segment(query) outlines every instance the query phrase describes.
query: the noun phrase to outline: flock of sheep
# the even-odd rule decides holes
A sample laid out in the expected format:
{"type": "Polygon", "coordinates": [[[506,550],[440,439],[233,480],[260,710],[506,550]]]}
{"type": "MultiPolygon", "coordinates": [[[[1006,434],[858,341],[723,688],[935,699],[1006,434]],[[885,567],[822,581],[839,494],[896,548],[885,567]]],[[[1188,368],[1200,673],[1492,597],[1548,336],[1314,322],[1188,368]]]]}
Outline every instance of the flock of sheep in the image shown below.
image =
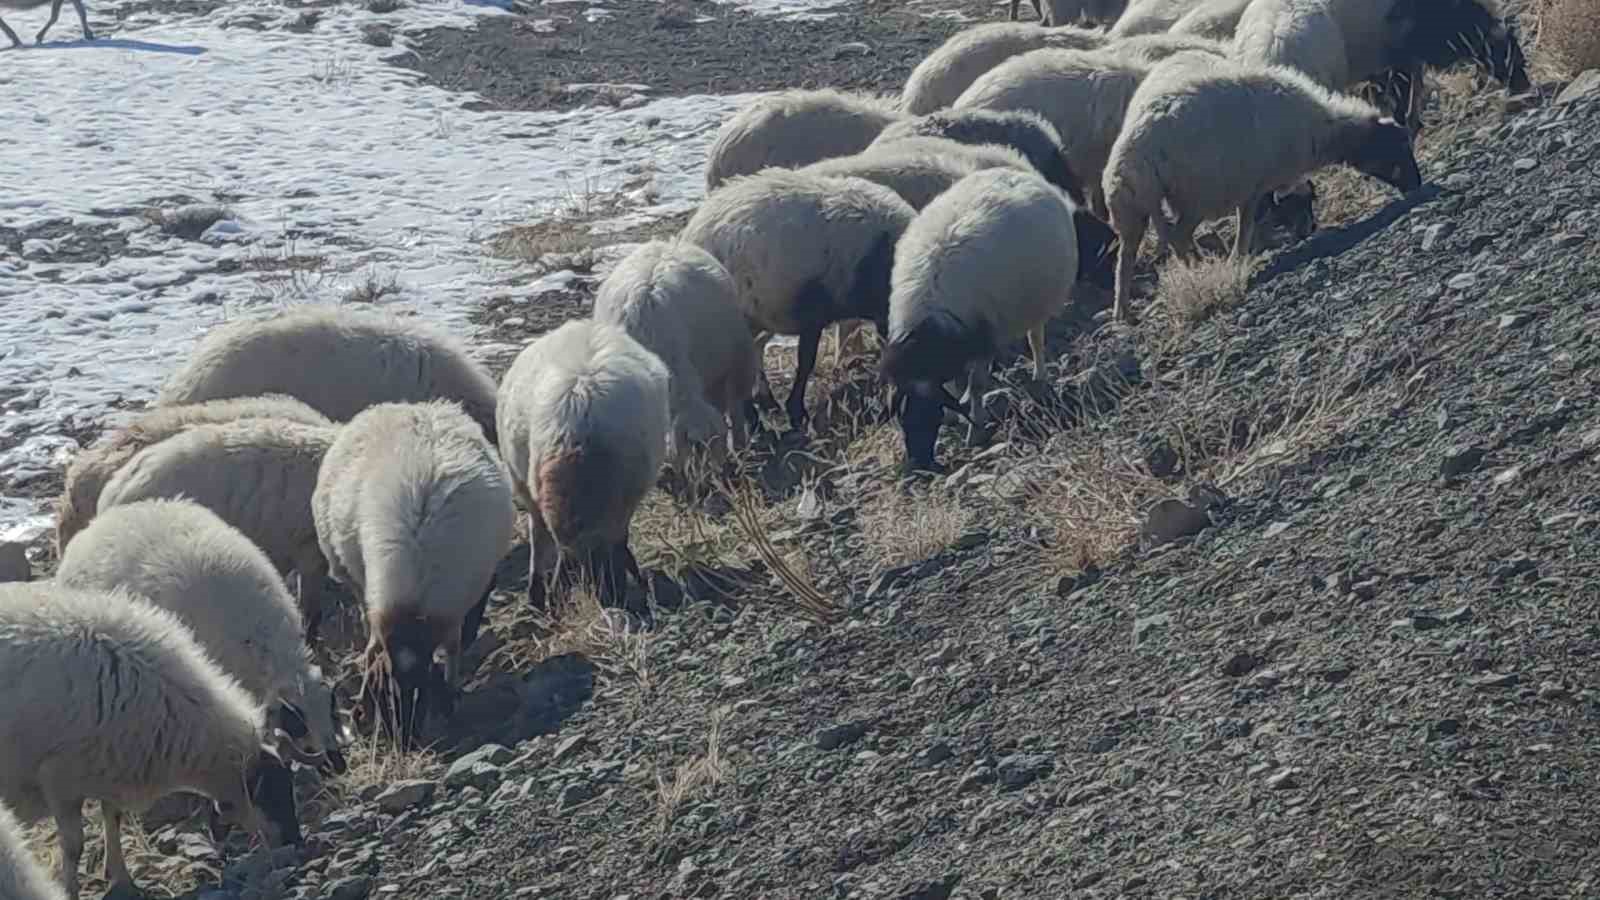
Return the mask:
{"type": "Polygon", "coordinates": [[[957,34],[918,66],[896,101],[827,91],[793,91],[755,101],[726,123],[709,154],[706,200],[675,238],[640,245],[600,285],[591,319],[566,323],[525,346],[499,384],[447,333],[377,312],[315,306],[214,328],[161,389],[156,405],[77,455],[59,503],[54,580],[0,586],[0,743],[0,896],[60,898],[19,840],[16,824],[54,816],[63,852],[60,885],[77,898],[85,799],[102,802],[108,880],[130,882],[119,841],[122,814],[180,789],[209,796],[215,833],[237,824],[273,842],[300,840],[290,762],[345,772],[346,716],[314,658],[331,577],[356,595],[368,624],[361,690],[349,717],[412,742],[434,711],[449,717],[459,690],[461,652],[474,641],[520,505],[530,519],[529,601],[539,606],[583,576],[612,604],[641,573],[628,544],[631,519],[667,461],[746,448],[759,401],[775,406],[761,351],[773,334],[799,336],[798,372],[785,406],[791,426],[805,426],[805,392],[823,329],[838,323],[840,352],[861,319],[876,327],[910,466],[930,468],[946,409],[969,420],[968,440],[984,439],[983,396],[993,358],[1026,336],[1037,378],[1044,377],[1044,326],[1081,280],[1114,287],[1116,316],[1126,318],[1137,249],[1150,224],[1174,253],[1192,257],[1197,224],[1237,213],[1236,253],[1248,252],[1258,225],[1314,228],[1304,177],[1321,166],[1344,162],[1405,192],[1421,183],[1408,128],[1347,91],[1369,81],[1413,123],[1421,68],[1475,58],[1515,91],[1529,86],[1515,36],[1486,0],[1134,0],[1124,11],[1108,0],[1045,0],[1045,24],[992,23],[957,34]],[[966,374],[965,407],[945,386],[966,374]],[[1066,23],[1104,15],[1107,30],[1066,23]]]}

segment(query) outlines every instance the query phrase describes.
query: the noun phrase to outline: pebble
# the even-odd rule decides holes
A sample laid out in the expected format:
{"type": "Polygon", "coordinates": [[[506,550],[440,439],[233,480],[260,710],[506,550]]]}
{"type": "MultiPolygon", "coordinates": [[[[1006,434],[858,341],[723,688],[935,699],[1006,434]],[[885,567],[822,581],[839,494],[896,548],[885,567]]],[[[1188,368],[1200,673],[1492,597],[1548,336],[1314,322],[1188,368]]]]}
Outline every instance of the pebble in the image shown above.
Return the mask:
{"type": "Polygon", "coordinates": [[[1447,280],[1446,287],[1452,290],[1461,291],[1469,289],[1475,285],[1478,277],[1473,273],[1469,272],[1464,272],[1454,276],[1447,280]]]}
{"type": "Polygon", "coordinates": [[[1455,229],[1455,224],[1451,222],[1433,224],[1425,229],[1421,245],[1421,249],[1425,251],[1431,251],[1437,247],[1440,241],[1449,236],[1455,229]]]}
{"type": "Polygon", "coordinates": [[[1212,523],[1205,510],[1197,508],[1175,498],[1169,498],[1156,503],[1147,514],[1140,530],[1141,536],[1149,547],[1154,548],[1198,533],[1212,523]]]}
{"type": "Polygon", "coordinates": [[[566,811],[595,797],[595,789],[586,782],[575,782],[567,784],[560,792],[557,799],[557,807],[559,811],[566,811]]]}
{"type": "Polygon", "coordinates": [[[1531,314],[1520,312],[1508,313],[1501,314],[1498,318],[1498,327],[1503,330],[1520,327],[1533,319],[1531,314]]]}
{"type": "Polygon", "coordinates": [[[399,813],[428,801],[433,796],[436,786],[435,782],[424,780],[412,780],[397,782],[381,792],[375,799],[377,806],[383,811],[389,813],[399,813]]]}
{"type": "Polygon", "coordinates": [[[1133,638],[1134,646],[1138,647],[1146,640],[1156,635],[1159,631],[1164,630],[1172,624],[1172,616],[1167,613],[1158,613],[1147,616],[1136,618],[1133,628],[1133,638]]]}
{"type": "Polygon", "coordinates": [[[1292,767],[1282,769],[1267,778],[1266,783],[1269,789],[1276,790],[1292,789],[1298,786],[1296,775],[1299,770],[1292,767]]]}
{"type": "Polygon", "coordinates": [[[1001,759],[996,767],[1001,789],[1007,791],[1017,790],[1047,775],[1053,768],[1053,761],[1051,757],[1041,754],[1015,754],[1001,759]]]}
{"type": "Polygon", "coordinates": [[[371,877],[359,876],[338,879],[325,886],[322,896],[328,900],[364,900],[372,891],[373,883],[371,877]]]}
{"type": "Polygon", "coordinates": [[[858,740],[866,734],[868,726],[865,721],[857,721],[832,726],[818,731],[815,736],[815,743],[818,748],[825,751],[833,750],[845,746],[858,740]]]}
{"type": "Polygon", "coordinates": [[[1524,157],[1518,159],[1513,162],[1513,169],[1518,172],[1526,172],[1536,168],[1538,164],[1536,159],[1524,157]]]}
{"type": "Polygon", "coordinates": [[[1476,469],[1481,463],[1485,452],[1482,448],[1463,444],[1458,444],[1447,449],[1440,463],[1440,475],[1445,478],[1454,478],[1468,473],[1476,469]]]}
{"type": "Polygon", "coordinates": [[[1582,73],[1563,89],[1556,99],[1555,104],[1561,106],[1583,100],[1600,98],[1600,68],[1592,68],[1582,73]]]}

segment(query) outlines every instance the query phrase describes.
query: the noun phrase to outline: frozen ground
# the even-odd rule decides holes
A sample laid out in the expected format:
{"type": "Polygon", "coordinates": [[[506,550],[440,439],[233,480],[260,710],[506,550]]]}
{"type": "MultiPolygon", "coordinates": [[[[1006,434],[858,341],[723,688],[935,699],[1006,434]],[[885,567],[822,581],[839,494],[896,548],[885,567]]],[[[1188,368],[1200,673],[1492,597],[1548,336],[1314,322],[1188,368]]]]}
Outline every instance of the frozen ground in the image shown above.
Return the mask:
{"type": "MultiPolygon", "coordinates": [[[[51,33],[63,42],[0,53],[0,94],[27,99],[10,110],[0,137],[0,352],[0,447],[0,492],[60,467],[72,427],[151,396],[164,375],[205,329],[226,318],[267,313],[287,302],[340,298],[369,279],[397,287],[384,304],[466,326],[465,313],[491,289],[502,291],[515,272],[487,257],[479,241],[505,224],[542,217],[597,192],[623,192],[635,214],[665,215],[685,209],[700,195],[704,152],[720,120],[750,95],[630,98],[623,106],[552,113],[473,112],[462,108],[474,96],[419,84],[415,74],[379,61],[405,47],[378,49],[361,41],[361,27],[376,20],[362,8],[328,7],[309,34],[284,29],[302,12],[265,3],[232,3],[201,16],[130,11],[114,31],[118,3],[92,3],[90,22],[111,38],[81,43],[69,15],[51,33]],[[143,218],[144,209],[180,197],[223,204],[235,214],[194,241],[170,237],[143,218]]],[[[408,32],[503,13],[494,7],[449,0],[407,6],[403,25],[408,32]]],[[[0,494],[0,539],[26,537],[45,525],[37,503],[0,494]]],[[[40,23],[13,12],[11,25],[31,36],[40,23]]]]}

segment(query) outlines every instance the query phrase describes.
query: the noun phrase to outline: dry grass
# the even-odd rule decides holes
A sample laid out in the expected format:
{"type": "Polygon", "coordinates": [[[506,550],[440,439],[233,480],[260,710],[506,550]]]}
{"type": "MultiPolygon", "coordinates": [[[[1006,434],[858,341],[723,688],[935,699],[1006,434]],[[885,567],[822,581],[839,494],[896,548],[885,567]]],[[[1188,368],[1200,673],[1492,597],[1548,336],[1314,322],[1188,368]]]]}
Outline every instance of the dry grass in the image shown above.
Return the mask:
{"type": "Polygon", "coordinates": [[[971,513],[962,507],[955,496],[941,489],[915,489],[905,493],[890,484],[864,500],[859,511],[860,529],[875,568],[880,571],[931,557],[951,546],[965,533],[971,520],[971,513]]]}
{"type": "Polygon", "coordinates": [[[499,612],[495,625],[505,640],[479,666],[478,672],[526,672],[547,659],[569,653],[581,654],[611,683],[637,688],[635,699],[646,699],[654,686],[649,661],[650,632],[642,629],[622,610],[603,608],[592,585],[579,583],[565,600],[552,600],[552,608],[537,612],[521,602],[499,612]]]}
{"type": "Polygon", "coordinates": [[[368,269],[364,275],[343,294],[342,302],[349,304],[368,304],[377,302],[386,296],[401,292],[397,274],[392,272],[381,275],[375,267],[368,269]]]}
{"type": "Polygon", "coordinates": [[[784,591],[777,595],[762,591],[751,592],[747,597],[818,623],[826,624],[839,620],[845,613],[840,606],[816,587],[809,562],[802,556],[796,557],[794,551],[787,555],[781,554],[773,544],[768,531],[762,521],[762,506],[754,489],[746,483],[737,484],[724,480],[717,487],[730,503],[738,532],[778,579],[784,591]]]}
{"type": "Polygon", "coordinates": [[[1524,14],[1525,27],[1534,34],[1531,64],[1536,74],[1574,76],[1586,70],[1600,67],[1600,0],[1536,0],[1524,14]]]}
{"type": "Polygon", "coordinates": [[[664,778],[658,769],[655,774],[657,797],[656,832],[658,837],[664,837],[670,829],[677,812],[685,803],[694,798],[707,796],[732,774],[732,768],[723,757],[721,742],[721,727],[726,711],[720,707],[711,711],[705,753],[677,765],[670,780],[664,778]]]}
{"type": "Polygon", "coordinates": [[[1230,256],[1203,258],[1195,263],[1174,257],[1161,269],[1155,300],[1167,310],[1172,325],[1184,332],[1215,314],[1236,307],[1244,300],[1255,259],[1235,260],[1230,256]]]}

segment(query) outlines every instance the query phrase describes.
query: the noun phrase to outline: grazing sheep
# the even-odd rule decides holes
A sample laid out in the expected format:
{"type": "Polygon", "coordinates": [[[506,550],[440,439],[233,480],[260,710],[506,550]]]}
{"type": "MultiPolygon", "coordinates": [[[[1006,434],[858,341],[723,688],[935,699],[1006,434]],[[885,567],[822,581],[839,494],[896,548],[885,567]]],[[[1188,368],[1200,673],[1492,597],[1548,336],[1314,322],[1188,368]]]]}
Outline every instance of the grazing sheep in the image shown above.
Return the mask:
{"type": "Polygon", "coordinates": [[[79,590],[45,582],[0,584],[0,721],[11,725],[0,730],[0,798],[23,823],[54,816],[62,851],[61,883],[69,900],[79,897],[79,866],[84,844],[82,805],[87,798],[100,800],[104,828],[106,877],[115,887],[132,888],[121,846],[123,812],[142,810],[164,795],[179,791],[199,793],[213,800],[212,832],[220,841],[228,823],[238,824],[276,844],[301,842],[290,771],[270,746],[266,711],[232,678],[211,661],[187,627],[173,615],[129,594],[79,590]]]}
{"type": "Polygon", "coordinates": [[[433,695],[441,694],[433,653],[444,648],[442,705],[446,716],[452,712],[462,649],[473,641],[492,587],[496,567],[511,545],[515,521],[510,475],[473,420],[452,400],[421,403],[381,403],[360,413],[342,428],[322,461],[312,500],[317,537],[334,579],[352,588],[365,604],[369,633],[359,708],[368,719],[394,725],[391,713],[398,713],[400,740],[409,747],[418,726],[425,723],[433,695]]]}
{"type": "Polygon", "coordinates": [[[978,443],[984,432],[983,402],[994,357],[1015,339],[1027,335],[1037,381],[1044,378],[1044,325],[1069,299],[1078,264],[1072,205],[1066,196],[1033,173],[991,168],[966,177],[927,206],[912,222],[898,246],[892,281],[888,337],[881,360],[882,374],[895,384],[908,467],[934,469],[934,447],[945,407],[960,410],[943,385],[968,368],[969,443],[978,443]]]}
{"type": "MultiPolygon", "coordinates": [[[[36,35],[36,44],[42,44],[47,32],[58,20],[64,0],[3,0],[0,4],[0,8],[19,10],[26,10],[43,6],[48,1],[51,6],[51,12],[48,20],[36,35]]],[[[79,17],[84,41],[94,41],[94,36],[87,20],[86,10],[82,0],[71,0],[79,17]]],[[[23,43],[16,33],[0,18],[0,29],[12,43],[13,47],[22,47],[23,43]]]]}
{"type": "Polygon", "coordinates": [[[1159,66],[1137,91],[1106,166],[1103,188],[1120,242],[1114,306],[1117,319],[1132,321],[1128,300],[1134,263],[1148,223],[1153,222],[1163,240],[1179,254],[1194,257],[1193,232],[1201,222],[1237,211],[1240,218],[1233,254],[1238,259],[1250,251],[1250,217],[1259,198],[1326,165],[1343,163],[1406,192],[1422,182],[1407,130],[1366,102],[1329,91],[1295,70],[1282,67],[1252,67],[1212,59],[1206,63],[1169,62],[1159,66]],[[1163,212],[1163,201],[1172,209],[1177,221],[1169,224],[1163,212]]]}
{"type": "Polygon", "coordinates": [[[1209,0],[1131,0],[1122,14],[1106,32],[1111,38],[1118,38],[1167,32],[1188,13],[1209,0]]]}
{"type": "Polygon", "coordinates": [[[1234,37],[1241,15],[1254,0],[1204,0],[1173,23],[1167,33],[1172,36],[1196,37],[1218,41],[1230,41],[1234,37]]]}
{"type": "Polygon", "coordinates": [[[941,139],[927,139],[919,141],[906,140],[894,145],[870,148],[863,153],[821,161],[796,170],[800,174],[834,177],[857,177],[890,188],[915,210],[920,210],[964,176],[983,169],[1000,167],[1032,172],[1034,168],[1019,153],[999,146],[968,146],[941,139]]]}
{"type": "MultiPolygon", "coordinates": [[[[1030,0],[1040,23],[1049,26],[1061,26],[1071,24],[1098,25],[1109,24],[1119,16],[1127,4],[1127,0],[1043,0],[1043,9],[1040,0],[1030,0]]],[[[1020,0],[1011,0],[1009,10],[1009,21],[1017,22],[1020,0]]]]}
{"type": "Polygon", "coordinates": [[[745,414],[760,362],[737,300],[737,288],[724,266],[702,248],[686,242],[657,240],[643,244],[622,260],[600,285],[595,295],[593,320],[618,326],[665,363],[671,373],[672,455],[681,458],[691,442],[713,441],[714,456],[720,460],[731,427],[735,450],[744,450],[749,438],[745,414]]]}
{"type": "MultiPolygon", "coordinates": [[[[501,383],[498,410],[502,454],[529,515],[531,553],[528,589],[531,605],[544,607],[548,576],[555,575],[556,590],[564,595],[568,556],[596,584],[602,604],[622,605],[628,574],[645,583],[628,543],[632,516],[655,482],[662,463],[669,420],[670,371],[661,360],[617,326],[591,321],[569,321],[532,342],[520,353],[501,383]]],[[[733,190],[746,179],[739,179],[724,190],[733,190]]]]}
{"type": "Polygon", "coordinates": [[[981,76],[954,102],[957,109],[1032,110],[1050,122],[1060,135],[1069,168],[1083,182],[1087,201],[1097,217],[1107,218],[1098,184],[1108,151],[1120,130],[1126,107],[1150,65],[1109,52],[1047,49],[1033,51],[1010,59],[981,76]]]}
{"type": "MultiPolygon", "coordinates": [[[[834,322],[865,318],[884,327],[895,244],[915,211],[893,191],[862,178],[823,177],[782,169],[770,169],[732,181],[709,196],[681,231],[680,239],[702,246],[728,269],[738,287],[740,307],[756,336],[758,354],[773,334],[799,335],[799,357],[794,384],[785,406],[792,427],[801,428],[806,424],[805,391],[815,363],[822,330],[834,322]]],[[[773,395],[763,367],[758,375],[761,397],[770,403],[773,395]]]]}
{"type": "Polygon", "coordinates": [[[125,590],[175,615],[190,628],[210,657],[263,704],[275,705],[275,724],[291,738],[282,749],[298,761],[341,774],[347,768],[338,738],[339,725],[332,692],[304,644],[301,612],[268,557],[244,535],[208,509],[190,501],[161,499],[136,502],[111,508],[89,525],[63,558],[55,576],[62,585],[87,590],[125,590]]]}
{"type": "Polygon", "coordinates": [[[315,643],[321,624],[327,563],[319,549],[311,505],[318,469],[338,429],[272,419],[244,419],[232,422],[196,425],[137,452],[109,481],[97,501],[101,514],[113,507],[142,500],[183,497],[205,506],[260,547],[281,573],[298,572],[300,605],[305,623],[307,643],[315,643]]]}
{"type": "Polygon", "coordinates": [[[706,172],[707,192],[712,192],[732,177],[751,174],[768,167],[794,168],[831,157],[849,155],[863,150],[886,126],[900,117],[891,99],[827,90],[791,90],[761,97],[746,105],[722,125],[709,151],[706,172]]]}
{"type": "Polygon", "coordinates": [[[57,884],[53,882],[25,842],[21,825],[7,806],[0,802],[0,896],[9,900],[65,900],[65,895],[57,884]]]}
{"type": "Polygon", "coordinates": [[[1219,57],[1225,57],[1229,49],[1228,45],[1216,40],[1203,37],[1165,33],[1161,34],[1139,35],[1115,40],[1107,44],[1104,50],[1135,62],[1150,66],[1178,53],[1193,51],[1219,57]]]}
{"type": "Polygon", "coordinates": [[[1103,34],[1073,27],[1047,28],[1012,22],[983,24],[959,31],[921,61],[909,75],[900,97],[900,110],[911,115],[922,115],[948,107],[981,75],[1008,59],[1030,51],[1047,48],[1088,50],[1098,48],[1107,40],[1103,34]]]}
{"type": "Polygon", "coordinates": [[[213,329],[199,343],[185,364],[169,377],[159,393],[158,404],[163,406],[277,392],[298,398],[335,421],[346,421],[370,405],[386,402],[422,402],[434,399],[456,400],[483,429],[487,440],[493,445],[495,381],[455,337],[439,329],[384,313],[329,306],[301,306],[265,319],[229,323],[213,329]]]}
{"type": "Polygon", "coordinates": [[[1447,68],[1461,62],[1473,61],[1504,86],[1508,95],[1523,95],[1533,90],[1515,25],[1499,0],[1391,0],[1390,33],[1402,36],[1388,47],[1388,68],[1369,77],[1392,102],[1396,115],[1404,115],[1414,133],[1420,129],[1425,90],[1424,67],[1447,68]]]}
{"type": "Polygon", "coordinates": [[[1066,163],[1059,133],[1046,119],[1028,110],[1011,110],[964,109],[939,111],[902,120],[887,127],[869,147],[869,151],[914,138],[940,138],[971,146],[997,145],[1019,152],[1047,180],[1068,193],[1075,203],[1083,204],[1083,184],[1066,163]]]}
{"type": "Polygon", "coordinates": [[[58,501],[55,540],[56,557],[60,558],[73,536],[83,529],[95,515],[100,492],[118,469],[142,449],[177,433],[192,425],[228,422],[248,418],[271,418],[324,426],[334,424],[328,418],[300,401],[283,395],[244,397],[148,409],[125,425],[103,436],[92,446],[78,453],[66,469],[64,490],[58,501]]]}

